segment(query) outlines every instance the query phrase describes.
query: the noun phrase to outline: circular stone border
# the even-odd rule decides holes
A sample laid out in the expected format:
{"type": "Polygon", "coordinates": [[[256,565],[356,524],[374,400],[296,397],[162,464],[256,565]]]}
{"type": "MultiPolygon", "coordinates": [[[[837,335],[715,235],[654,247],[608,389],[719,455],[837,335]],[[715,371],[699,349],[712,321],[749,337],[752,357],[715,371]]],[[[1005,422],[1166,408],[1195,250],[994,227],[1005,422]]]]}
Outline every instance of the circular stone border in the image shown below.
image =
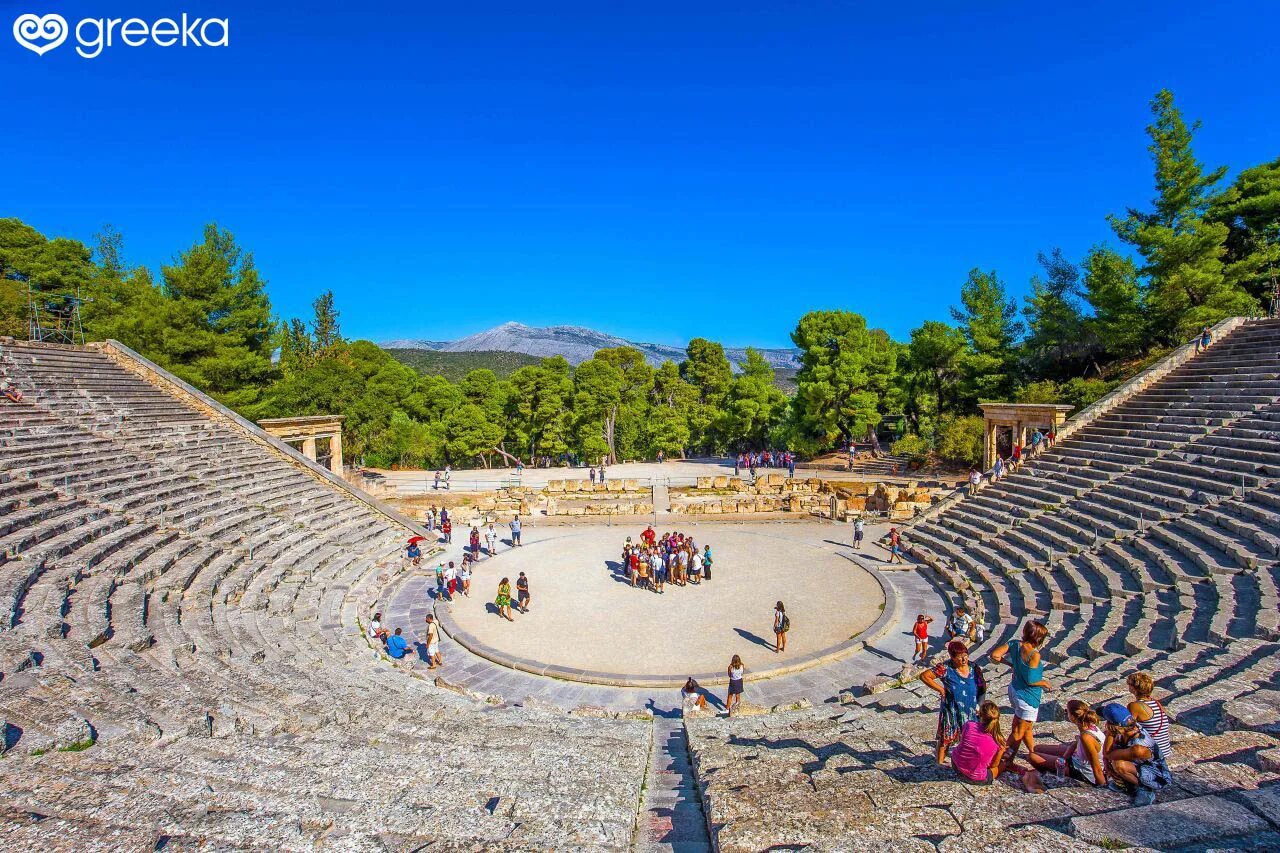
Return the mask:
{"type": "MultiPolygon", "coordinates": [[[[545,663],[512,655],[489,646],[459,626],[447,608],[439,608],[436,601],[432,606],[436,621],[442,631],[461,646],[476,655],[498,665],[536,675],[568,681],[617,687],[646,688],[667,688],[683,686],[688,675],[634,675],[587,670],[545,663]]],[[[897,595],[880,570],[841,552],[836,555],[843,557],[871,575],[877,582],[884,598],[884,606],[878,618],[867,628],[845,641],[799,657],[785,665],[750,673],[753,679],[763,679],[792,674],[846,657],[882,636],[897,618],[899,606],[897,595]]],[[[692,674],[699,684],[721,686],[728,684],[727,674],[722,672],[692,674]]]]}

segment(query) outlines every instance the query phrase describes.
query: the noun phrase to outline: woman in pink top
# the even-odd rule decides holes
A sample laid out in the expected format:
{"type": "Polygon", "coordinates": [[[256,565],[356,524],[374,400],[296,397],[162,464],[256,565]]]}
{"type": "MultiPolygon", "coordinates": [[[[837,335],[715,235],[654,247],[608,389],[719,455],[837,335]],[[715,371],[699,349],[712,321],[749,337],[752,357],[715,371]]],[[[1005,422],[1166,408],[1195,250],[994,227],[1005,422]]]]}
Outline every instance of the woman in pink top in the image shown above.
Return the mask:
{"type": "Polygon", "coordinates": [[[1005,739],[1000,729],[1000,710],[994,702],[986,701],[979,707],[976,721],[968,721],[962,725],[958,740],[951,750],[951,758],[954,769],[966,781],[981,784],[988,784],[1000,774],[1000,761],[1005,745],[1005,739]]]}

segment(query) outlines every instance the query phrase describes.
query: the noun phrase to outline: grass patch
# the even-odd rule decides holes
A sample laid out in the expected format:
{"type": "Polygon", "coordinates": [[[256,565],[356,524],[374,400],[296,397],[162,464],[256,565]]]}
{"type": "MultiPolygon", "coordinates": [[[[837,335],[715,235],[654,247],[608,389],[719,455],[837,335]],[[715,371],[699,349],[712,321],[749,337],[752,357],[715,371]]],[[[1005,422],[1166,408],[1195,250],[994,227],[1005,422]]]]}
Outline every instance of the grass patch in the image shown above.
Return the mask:
{"type": "Polygon", "coordinates": [[[64,747],[59,748],[58,751],[63,752],[79,752],[87,750],[95,744],[96,740],[92,738],[88,738],[64,747]]]}
{"type": "Polygon", "coordinates": [[[46,749],[36,749],[29,754],[33,757],[37,757],[45,754],[50,750],[46,749]]]}
{"type": "Polygon", "coordinates": [[[1104,838],[1097,842],[1097,846],[1107,850],[1123,850],[1128,849],[1131,845],[1118,839],[1110,838],[1104,838]]]}

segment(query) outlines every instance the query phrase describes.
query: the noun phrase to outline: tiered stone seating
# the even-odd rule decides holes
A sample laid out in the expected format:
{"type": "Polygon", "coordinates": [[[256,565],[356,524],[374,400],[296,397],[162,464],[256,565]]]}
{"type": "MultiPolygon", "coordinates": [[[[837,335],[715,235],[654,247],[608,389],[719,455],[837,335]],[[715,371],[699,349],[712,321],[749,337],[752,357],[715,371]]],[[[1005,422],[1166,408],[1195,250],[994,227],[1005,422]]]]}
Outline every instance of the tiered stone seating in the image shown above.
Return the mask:
{"type": "Polygon", "coordinates": [[[630,845],[649,746],[646,723],[489,707],[373,661],[359,627],[375,583],[402,569],[401,545],[412,530],[221,412],[102,349],[3,343],[0,367],[26,393],[24,403],[0,407],[0,728],[8,754],[0,767],[0,836],[7,846],[76,849],[117,845],[308,848],[318,844],[351,848],[498,845],[531,849],[617,849],[630,845]]]}
{"type": "Polygon", "coordinates": [[[1072,652],[1091,656],[1154,644],[1169,650],[1184,642],[1274,636],[1274,574],[1280,554],[1276,485],[1280,478],[1280,326],[1271,320],[1247,323],[1209,350],[1075,432],[1053,450],[1028,461],[1020,472],[907,531],[913,551],[929,564],[947,567],[960,595],[981,609],[993,627],[990,645],[1010,639],[1023,615],[1042,615],[1066,633],[1072,652]],[[1048,609],[1035,585],[1037,575],[1056,580],[1048,609]],[[1119,603],[1098,619],[1097,603],[1119,603]],[[1094,604],[1087,615],[1071,604],[1094,604]]]}
{"type": "Polygon", "coordinates": [[[932,761],[936,696],[916,679],[845,703],[793,713],[688,721],[690,743],[713,834],[721,852],[766,848],[922,850],[1152,848],[1165,850],[1280,849],[1280,652],[1277,591],[1280,566],[1280,322],[1255,320],[1073,434],[1058,447],[1029,461],[1020,472],[904,531],[910,550],[991,628],[988,640],[970,653],[987,668],[989,696],[1004,705],[1008,671],[983,659],[992,646],[1014,638],[1025,618],[1037,617],[1051,626],[1046,677],[1054,684],[1037,728],[1038,740],[1067,739],[1075,732],[1059,719],[1068,697],[1095,703],[1128,700],[1123,678],[1137,669],[1152,673],[1159,696],[1175,719],[1175,785],[1152,807],[1132,808],[1127,797],[1050,778],[1047,796],[1030,795],[1016,786],[971,787],[932,761]]]}

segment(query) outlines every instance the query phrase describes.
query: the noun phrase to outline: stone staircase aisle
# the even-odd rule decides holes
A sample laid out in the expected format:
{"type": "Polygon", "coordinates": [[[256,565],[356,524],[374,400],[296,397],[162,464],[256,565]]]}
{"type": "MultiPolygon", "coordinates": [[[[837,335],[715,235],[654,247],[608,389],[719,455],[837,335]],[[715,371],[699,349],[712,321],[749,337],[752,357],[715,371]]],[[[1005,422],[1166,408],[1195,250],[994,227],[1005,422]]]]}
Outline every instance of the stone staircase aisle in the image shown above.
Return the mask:
{"type": "Polygon", "coordinates": [[[682,718],[655,717],[653,725],[653,739],[634,848],[637,853],[656,853],[661,850],[676,853],[709,853],[713,849],[709,839],[706,819],[696,785],[682,718]]]}
{"type": "Polygon", "coordinates": [[[671,505],[668,485],[664,482],[659,482],[655,481],[652,487],[652,501],[655,515],[664,515],[669,514],[671,505]]]}

